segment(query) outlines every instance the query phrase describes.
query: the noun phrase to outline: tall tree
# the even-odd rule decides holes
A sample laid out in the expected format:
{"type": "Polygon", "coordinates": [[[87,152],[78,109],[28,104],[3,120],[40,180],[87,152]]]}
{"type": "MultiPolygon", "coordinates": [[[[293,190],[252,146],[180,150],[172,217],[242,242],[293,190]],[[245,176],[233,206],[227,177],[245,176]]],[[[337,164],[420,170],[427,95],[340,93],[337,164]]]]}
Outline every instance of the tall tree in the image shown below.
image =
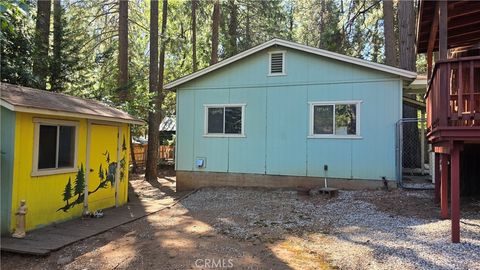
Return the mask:
{"type": "Polygon", "coordinates": [[[416,64],[415,41],[415,16],[414,1],[406,0],[400,0],[398,8],[399,28],[399,38],[400,60],[400,68],[405,69],[411,71],[416,71],[416,64]]]}
{"type": "Polygon", "coordinates": [[[235,0],[229,0],[228,4],[229,10],[228,31],[228,45],[227,56],[232,56],[236,54],[238,50],[237,45],[237,30],[238,26],[237,13],[237,6],[235,2],[235,0]]]}
{"type": "MultiPolygon", "coordinates": [[[[163,117],[163,113],[161,107],[164,101],[165,95],[163,87],[164,83],[165,65],[165,61],[166,43],[168,42],[167,31],[168,7],[168,0],[163,0],[162,11],[162,16],[161,35],[160,33],[161,40],[159,62],[159,77],[157,93],[158,100],[157,106],[160,110],[156,111],[159,124],[163,117]]],[[[159,125],[157,125],[157,134],[159,131],[158,129],[159,125]]]]}
{"type": "Polygon", "coordinates": [[[197,4],[198,4],[197,0],[192,0],[191,3],[191,11],[192,23],[191,21],[192,33],[191,39],[192,45],[192,64],[193,72],[197,71],[197,32],[196,34],[197,28],[196,14],[197,4]]]}
{"type": "Polygon", "coordinates": [[[384,32],[385,54],[385,64],[392,66],[397,66],[396,54],[396,38],[394,30],[394,19],[393,0],[383,0],[383,10],[384,32]]]}
{"type": "MultiPolygon", "coordinates": [[[[416,71],[415,37],[415,16],[414,1],[400,0],[398,4],[399,44],[399,60],[400,68],[412,71],[416,71]]],[[[423,161],[418,159],[421,149],[418,147],[411,152],[403,151],[403,167],[418,168],[423,166],[423,161]]],[[[418,125],[416,124],[408,128],[404,129],[404,136],[412,139],[408,142],[404,140],[404,144],[420,145],[420,139],[418,125]]],[[[404,103],[403,106],[403,118],[417,118],[418,116],[416,108],[404,103]]],[[[409,97],[415,99],[416,99],[416,95],[414,94],[409,97]]]]}
{"type": "Polygon", "coordinates": [[[118,25],[119,45],[118,64],[119,68],[118,81],[119,98],[120,102],[126,102],[128,95],[128,81],[129,77],[128,72],[128,0],[119,0],[119,21],[118,25]]]}
{"type": "Polygon", "coordinates": [[[56,92],[62,91],[61,75],[62,65],[62,49],[63,29],[62,12],[61,0],[54,0],[53,11],[54,22],[53,25],[53,37],[52,56],[52,60],[50,65],[50,69],[51,73],[50,78],[51,91],[56,92]]]}
{"type": "Polygon", "coordinates": [[[37,14],[35,30],[35,39],[33,59],[33,74],[35,78],[36,82],[36,86],[41,89],[46,89],[46,79],[49,71],[48,64],[49,37],[50,31],[51,0],[37,0],[37,14]]]}
{"type": "Polygon", "coordinates": [[[220,2],[219,0],[215,0],[213,9],[212,20],[212,34],[211,47],[212,45],[211,52],[211,57],[210,64],[214,64],[218,62],[218,55],[219,35],[220,14],[220,2]]]}
{"type": "Polygon", "coordinates": [[[157,112],[159,109],[157,105],[158,101],[157,93],[158,85],[158,0],[152,0],[150,3],[150,41],[149,45],[150,53],[149,76],[149,92],[154,95],[152,102],[155,111],[150,111],[148,114],[148,144],[145,176],[146,180],[155,183],[157,180],[157,172],[158,150],[159,140],[158,136],[159,122],[157,118],[157,112]]]}

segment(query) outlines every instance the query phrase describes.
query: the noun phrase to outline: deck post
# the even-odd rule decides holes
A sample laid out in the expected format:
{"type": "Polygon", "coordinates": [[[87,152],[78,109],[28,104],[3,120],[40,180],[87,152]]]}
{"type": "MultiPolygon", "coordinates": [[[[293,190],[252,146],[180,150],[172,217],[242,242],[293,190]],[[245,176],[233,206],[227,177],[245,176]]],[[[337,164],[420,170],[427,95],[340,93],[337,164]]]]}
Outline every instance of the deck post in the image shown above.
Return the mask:
{"type": "Polygon", "coordinates": [[[451,153],[451,235],[452,243],[460,243],[460,144],[454,144],[451,153]]]}
{"type": "Polygon", "coordinates": [[[440,194],[441,206],[441,208],[440,215],[442,219],[448,219],[448,155],[443,153],[441,155],[441,190],[440,194]]]}
{"type": "Polygon", "coordinates": [[[435,191],[435,203],[439,203],[440,201],[440,185],[441,181],[440,176],[441,178],[440,167],[440,154],[438,153],[434,153],[435,158],[434,165],[434,173],[435,191]]]}

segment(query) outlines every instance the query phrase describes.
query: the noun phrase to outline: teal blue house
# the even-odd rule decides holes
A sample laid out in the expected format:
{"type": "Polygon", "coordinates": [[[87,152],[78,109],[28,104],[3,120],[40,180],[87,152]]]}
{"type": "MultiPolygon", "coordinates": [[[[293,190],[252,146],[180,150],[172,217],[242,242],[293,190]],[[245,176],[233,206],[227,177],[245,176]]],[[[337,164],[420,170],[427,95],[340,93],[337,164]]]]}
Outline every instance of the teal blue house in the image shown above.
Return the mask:
{"type": "Polygon", "coordinates": [[[279,39],[274,39],[209,67],[167,84],[165,88],[177,91],[177,123],[176,154],[177,190],[183,190],[206,186],[308,187],[323,185],[326,177],[329,186],[344,188],[372,188],[384,186],[384,179],[392,186],[396,178],[396,158],[395,125],[402,116],[402,88],[417,78],[415,73],[279,39]]]}

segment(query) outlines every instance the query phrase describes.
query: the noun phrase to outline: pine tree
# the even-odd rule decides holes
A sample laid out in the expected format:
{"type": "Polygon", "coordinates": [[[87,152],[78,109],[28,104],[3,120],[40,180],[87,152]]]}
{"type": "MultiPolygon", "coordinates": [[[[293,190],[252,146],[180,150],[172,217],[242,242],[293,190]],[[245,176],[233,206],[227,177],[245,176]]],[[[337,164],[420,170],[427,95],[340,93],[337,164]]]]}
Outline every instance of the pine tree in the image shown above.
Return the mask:
{"type": "Polygon", "coordinates": [[[41,89],[46,89],[46,80],[48,72],[48,60],[49,42],[50,26],[51,4],[51,0],[37,0],[37,15],[35,31],[35,43],[33,56],[33,73],[35,77],[37,87],[41,89]]]}
{"type": "Polygon", "coordinates": [[[66,184],[65,189],[63,193],[63,200],[67,202],[67,206],[69,204],[69,200],[72,196],[72,195],[71,178],[69,177],[67,185],[66,184]]]}
{"type": "Polygon", "coordinates": [[[74,190],[74,194],[80,196],[84,193],[85,185],[85,177],[83,165],[82,163],[81,166],[77,173],[75,183],[74,190]]]}

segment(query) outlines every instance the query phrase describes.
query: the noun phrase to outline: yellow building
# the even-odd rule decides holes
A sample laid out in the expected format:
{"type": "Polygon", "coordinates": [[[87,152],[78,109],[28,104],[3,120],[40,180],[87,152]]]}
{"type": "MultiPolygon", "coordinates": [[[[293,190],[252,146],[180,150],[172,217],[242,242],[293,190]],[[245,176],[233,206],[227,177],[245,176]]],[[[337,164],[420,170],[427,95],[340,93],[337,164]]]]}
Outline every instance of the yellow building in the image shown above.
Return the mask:
{"type": "Polygon", "coordinates": [[[130,129],[130,124],[144,124],[142,121],[122,111],[96,101],[3,83],[0,90],[1,96],[1,135],[0,139],[1,157],[1,234],[11,233],[15,227],[15,214],[21,200],[25,200],[28,208],[26,219],[27,230],[81,216],[86,211],[92,211],[121,205],[127,202],[130,129]]]}

